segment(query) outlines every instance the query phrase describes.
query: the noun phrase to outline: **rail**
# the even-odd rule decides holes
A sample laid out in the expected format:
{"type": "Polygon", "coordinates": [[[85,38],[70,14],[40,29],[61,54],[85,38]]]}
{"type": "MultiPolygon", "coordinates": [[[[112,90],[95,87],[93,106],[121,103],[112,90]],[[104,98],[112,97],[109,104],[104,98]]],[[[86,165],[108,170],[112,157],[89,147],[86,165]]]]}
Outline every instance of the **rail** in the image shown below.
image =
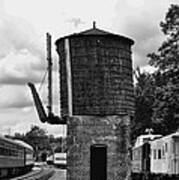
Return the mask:
{"type": "Polygon", "coordinates": [[[54,173],[54,170],[49,168],[50,169],[44,168],[40,169],[42,170],[32,172],[22,176],[9,179],[10,180],[46,180],[50,178],[54,173]]]}

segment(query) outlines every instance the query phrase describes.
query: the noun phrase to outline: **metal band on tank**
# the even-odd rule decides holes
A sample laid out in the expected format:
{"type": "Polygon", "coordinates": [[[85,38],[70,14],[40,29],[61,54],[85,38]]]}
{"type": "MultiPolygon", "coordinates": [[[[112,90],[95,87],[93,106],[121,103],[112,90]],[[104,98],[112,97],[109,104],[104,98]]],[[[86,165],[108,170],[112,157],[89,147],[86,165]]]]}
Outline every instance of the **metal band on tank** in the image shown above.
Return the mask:
{"type": "Polygon", "coordinates": [[[67,83],[68,99],[68,106],[69,116],[72,116],[72,111],[73,113],[72,108],[72,86],[71,71],[71,62],[70,51],[70,47],[69,40],[67,37],[65,40],[65,44],[66,60],[66,65],[67,79],[67,83]]]}

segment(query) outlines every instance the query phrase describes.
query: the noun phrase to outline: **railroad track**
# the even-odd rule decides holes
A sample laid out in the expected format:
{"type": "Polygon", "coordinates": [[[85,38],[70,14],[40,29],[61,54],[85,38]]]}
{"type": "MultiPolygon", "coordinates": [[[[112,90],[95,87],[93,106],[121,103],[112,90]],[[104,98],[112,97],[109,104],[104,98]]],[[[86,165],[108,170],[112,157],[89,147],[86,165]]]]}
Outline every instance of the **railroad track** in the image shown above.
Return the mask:
{"type": "Polygon", "coordinates": [[[54,170],[49,168],[42,168],[41,170],[32,172],[22,176],[9,179],[10,180],[46,180],[51,177],[54,173],[54,170]]]}

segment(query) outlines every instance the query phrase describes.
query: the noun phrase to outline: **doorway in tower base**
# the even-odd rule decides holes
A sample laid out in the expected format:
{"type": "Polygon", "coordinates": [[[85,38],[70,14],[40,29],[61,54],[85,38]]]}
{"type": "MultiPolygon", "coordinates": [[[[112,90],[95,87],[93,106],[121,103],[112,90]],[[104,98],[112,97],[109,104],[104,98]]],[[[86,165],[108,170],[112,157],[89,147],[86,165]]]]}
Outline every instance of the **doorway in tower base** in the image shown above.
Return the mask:
{"type": "Polygon", "coordinates": [[[93,144],[95,145],[91,145],[90,150],[90,180],[107,180],[107,146],[104,144],[93,144]]]}

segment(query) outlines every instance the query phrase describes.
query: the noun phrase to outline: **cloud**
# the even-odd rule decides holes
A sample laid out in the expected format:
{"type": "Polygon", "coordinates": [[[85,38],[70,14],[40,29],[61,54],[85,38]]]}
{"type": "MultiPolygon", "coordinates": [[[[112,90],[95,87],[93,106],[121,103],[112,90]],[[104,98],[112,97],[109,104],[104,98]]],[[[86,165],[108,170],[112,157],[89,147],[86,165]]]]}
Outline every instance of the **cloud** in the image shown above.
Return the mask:
{"type": "Polygon", "coordinates": [[[146,65],[140,68],[140,69],[142,73],[146,73],[145,72],[149,73],[153,73],[158,69],[154,67],[149,65],[146,65]]]}
{"type": "Polygon", "coordinates": [[[113,28],[117,30],[119,34],[123,34],[130,37],[135,40],[135,43],[133,47],[134,59],[134,66],[136,67],[137,65],[142,66],[146,65],[148,61],[146,57],[147,54],[156,51],[161,44],[164,39],[164,37],[161,32],[159,25],[160,21],[162,21],[163,20],[171,2],[175,2],[176,1],[162,0],[155,1],[135,0],[127,0],[122,2],[122,0],[119,0],[115,10],[115,15],[116,13],[113,23],[113,28]]]}
{"type": "Polygon", "coordinates": [[[1,13],[0,20],[0,39],[1,43],[0,52],[0,57],[6,56],[10,52],[12,51],[27,50],[32,54],[36,56],[41,58],[43,57],[43,53],[42,42],[39,41],[41,40],[40,38],[35,31],[32,26],[28,22],[23,19],[18,17],[11,16],[5,13],[1,13]]]}
{"type": "Polygon", "coordinates": [[[66,126],[58,125],[52,125],[45,123],[42,124],[39,119],[37,113],[35,112],[33,107],[28,107],[27,110],[24,111],[23,109],[16,109],[16,111],[13,110],[15,109],[0,109],[1,116],[0,123],[0,134],[6,134],[10,133],[12,136],[15,132],[24,133],[25,133],[30,130],[30,129],[32,125],[36,125],[40,127],[41,128],[46,129],[48,132],[48,134],[52,134],[56,137],[62,136],[66,135],[67,131],[67,130],[66,126]]]}
{"type": "Polygon", "coordinates": [[[133,51],[135,59],[134,64],[135,62],[135,66],[138,65],[143,66],[147,64],[148,63],[148,59],[146,58],[147,54],[157,51],[157,50],[161,44],[164,38],[159,29],[159,28],[158,24],[150,23],[150,26],[148,26],[146,22],[143,22],[138,19],[134,20],[130,23],[130,32],[127,33],[130,34],[131,37],[134,37],[135,41],[134,48],[133,46],[133,51]]]}
{"type": "Polygon", "coordinates": [[[20,51],[18,52],[9,52],[9,54],[5,57],[1,59],[0,64],[0,81],[1,85],[4,84],[23,85],[30,81],[33,82],[40,82],[42,77],[43,73],[42,71],[38,71],[34,69],[35,64],[37,67],[39,62],[40,64],[40,60],[35,56],[34,56],[27,51],[20,51]]]}
{"type": "Polygon", "coordinates": [[[28,82],[28,81],[39,82],[41,77],[42,71],[44,71],[45,67],[44,49],[43,44],[42,37],[40,37],[29,23],[23,19],[8,15],[4,12],[2,7],[0,15],[0,40],[1,44],[0,49],[0,81],[1,85],[4,84],[22,85],[28,82]]]}
{"type": "Polygon", "coordinates": [[[70,19],[66,22],[72,23],[76,29],[79,25],[86,23],[80,19],[82,18],[72,18],[70,19]]]}
{"type": "Polygon", "coordinates": [[[0,106],[1,109],[12,108],[22,108],[30,106],[34,105],[33,104],[28,93],[28,91],[27,87],[24,86],[24,87],[12,85],[8,85],[4,86],[1,86],[0,89],[0,97],[1,101],[0,106]]]}
{"type": "MultiPolygon", "coordinates": [[[[23,85],[18,86],[20,85],[10,84],[9,86],[8,84],[0,86],[0,100],[1,98],[0,105],[0,109],[14,109],[15,112],[17,109],[21,109],[25,111],[28,111],[28,108],[33,106],[34,107],[34,111],[36,111],[36,108],[34,102],[33,96],[32,96],[30,88],[27,85],[27,83],[23,85]]],[[[47,98],[48,94],[47,89],[47,85],[46,83],[42,84],[38,83],[39,84],[35,84],[36,88],[37,91],[39,95],[43,105],[47,113],[47,106],[48,100],[47,98]]],[[[59,94],[59,88],[57,84],[55,83],[53,83],[53,112],[54,110],[55,114],[59,114],[59,99],[60,101],[59,94]]]]}

